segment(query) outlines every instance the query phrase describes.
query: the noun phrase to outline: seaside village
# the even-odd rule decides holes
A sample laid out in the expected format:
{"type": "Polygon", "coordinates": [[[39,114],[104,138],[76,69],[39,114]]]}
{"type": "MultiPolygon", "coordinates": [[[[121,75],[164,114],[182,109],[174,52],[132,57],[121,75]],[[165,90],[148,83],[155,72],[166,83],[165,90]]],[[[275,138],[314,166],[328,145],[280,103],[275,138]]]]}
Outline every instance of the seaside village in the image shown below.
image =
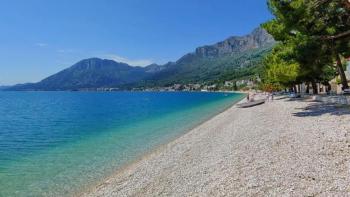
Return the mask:
{"type": "MultiPolygon", "coordinates": [[[[204,92],[211,91],[240,91],[247,92],[258,89],[259,84],[261,80],[259,76],[255,76],[254,78],[228,81],[217,83],[205,84],[207,83],[199,84],[201,83],[178,84],[174,84],[170,86],[164,87],[144,88],[134,88],[133,91],[200,91],[204,92]]],[[[294,89],[286,90],[284,92],[292,92],[296,93],[300,95],[307,94],[331,95],[350,94],[349,90],[343,90],[342,85],[340,82],[339,75],[329,82],[329,84],[316,83],[317,90],[314,90],[312,85],[304,83],[295,85],[294,89]]],[[[350,57],[346,58],[346,62],[347,60],[345,74],[350,86],[350,57]]]]}

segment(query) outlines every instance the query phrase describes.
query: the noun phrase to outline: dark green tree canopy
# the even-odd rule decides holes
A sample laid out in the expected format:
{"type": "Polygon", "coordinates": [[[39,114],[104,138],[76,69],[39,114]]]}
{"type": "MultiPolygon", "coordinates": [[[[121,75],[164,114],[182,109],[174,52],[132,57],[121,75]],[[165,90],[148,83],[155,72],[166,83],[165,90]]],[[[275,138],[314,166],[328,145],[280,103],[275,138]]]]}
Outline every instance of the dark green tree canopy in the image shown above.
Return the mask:
{"type": "MultiPolygon", "coordinates": [[[[269,0],[268,5],[271,12],[275,18],[262,25],[280,44],[276,48],[268,58],[272,59],[265,61],[267,73],[271,73],[278,65],[286,71],[295,69],[295,64],[298,64],[297,76],[287,79],[290,80],[287,84],[303,82],[325,82],[335,77],[336,71],[341,77],[344,89],[348,87],[343,67],[340,60],[342,56],[350,56],[350,7],[347,0],[269,0]],[[280,53],[284,53],[285,51],[289,51],[289,56],[281,56],[280,53]],[[337,61],[337,67],[333,66],[335,61],[337,61]]],[[[266,79],[272,77],[271,81],[276,81],[276,75],[267,74],[266,79]]],[[[286,77],[282,76],[278,82],[285,81],[286,77]]]]}

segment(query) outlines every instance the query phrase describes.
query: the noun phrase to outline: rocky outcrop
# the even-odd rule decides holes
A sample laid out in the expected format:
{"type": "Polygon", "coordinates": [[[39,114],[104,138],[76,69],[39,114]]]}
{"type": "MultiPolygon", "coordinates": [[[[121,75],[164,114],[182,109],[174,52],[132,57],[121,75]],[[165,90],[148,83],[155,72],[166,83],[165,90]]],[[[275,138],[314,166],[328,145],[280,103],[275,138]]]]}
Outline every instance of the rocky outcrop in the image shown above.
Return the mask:
{"type": "Polygon", "coordinates": [[[214,58],[227,55],[230,55],[234,53],[244,52],[245,51],[266,46],[271,45],[275,42],[272,36],[267,33],[264,29],[260,28],[256,28],[252,33],[244,36],[234,36],[227,39],[221,42],[219,42],[213,45],[205,46],[197,48],[195,52],[197,56],[202,57],[214,58]]]}

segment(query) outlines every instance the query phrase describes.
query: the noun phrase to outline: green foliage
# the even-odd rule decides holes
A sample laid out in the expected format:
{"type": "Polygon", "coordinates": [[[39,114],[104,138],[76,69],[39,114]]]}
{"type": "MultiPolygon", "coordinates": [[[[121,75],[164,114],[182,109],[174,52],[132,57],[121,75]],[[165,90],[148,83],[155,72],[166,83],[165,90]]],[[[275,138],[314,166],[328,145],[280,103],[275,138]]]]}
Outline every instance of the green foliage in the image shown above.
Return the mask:
{"type": "Polygon", "coordinates": [[[277,86],[282,86],[286,87],[292,85],[296,80],[299,74],[300,70],[300,65],[293,59],[293,55],[294,51],[292,46],[287,46],[280,44],[275,47],[271,54],[266,57],[264,63],[265,66],[264,81],[267,84],[274,84],[277,86]]]}
{"type": "Polygon", "coordinates": [[[350,53],[350,47],[349,40],[344,33],[350,29],[350,11],[341,0],[331,1],[291,0],[268,0],[269,9],[275,18],[262,25],[280,44],[274,48],[272,52],[267,58],[264,63],[266,69],[263,81],[267,84],[278,84],[284,86],[291,85],[302,82],[327,82],[336,76],[336,70],[333,65],[335,58],[338,53],[345,55],[350,53]]]}

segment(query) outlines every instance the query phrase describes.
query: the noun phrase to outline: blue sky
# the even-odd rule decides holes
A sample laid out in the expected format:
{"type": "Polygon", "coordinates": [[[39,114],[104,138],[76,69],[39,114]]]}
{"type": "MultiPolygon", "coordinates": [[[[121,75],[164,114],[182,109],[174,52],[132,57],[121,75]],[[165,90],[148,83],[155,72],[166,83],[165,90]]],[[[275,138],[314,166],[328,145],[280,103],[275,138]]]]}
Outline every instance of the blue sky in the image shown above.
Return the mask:
{"type": "Polygon", "coordinates": [[[7,85],[28,82],[36,82],[69,66],[84,58],[97,57],[117,60],[140,66],[152,63],[163,63],[176,60],[186,53],[193,51],[198,46],[215,43],[233,35],[243,35],[249,33],[261,23],[273,17],[268,12],[265,0],[0,0],[0,85],[7,85]]]}

